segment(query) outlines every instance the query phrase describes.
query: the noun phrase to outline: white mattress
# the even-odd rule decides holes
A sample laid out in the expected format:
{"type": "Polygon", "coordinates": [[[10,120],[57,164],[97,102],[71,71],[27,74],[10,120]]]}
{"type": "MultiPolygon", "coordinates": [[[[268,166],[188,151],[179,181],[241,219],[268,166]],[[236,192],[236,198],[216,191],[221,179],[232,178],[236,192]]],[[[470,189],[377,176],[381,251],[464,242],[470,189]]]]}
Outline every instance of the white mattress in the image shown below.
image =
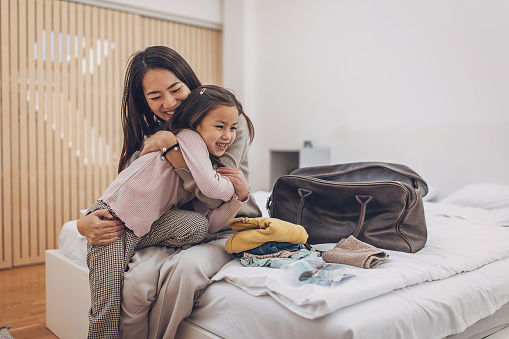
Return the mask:
{"type": "MultiPolygon", "coordinates": [[[[362,288],[373,288],[356,291],[345,283],[333,294],[324,293],[324,300],[349,300],[346,304],[329,306],[328,311],[308,319],[300,315],[303,305],[293,300],[296,290],[289,289],[283,293],[275,294],[268,278],[279,270],[263,268],[272,272],[265,274],[265,280],[240,279],[235,271],[239,269],[238,261],[234,260],[227,265],[236,269],[229,272],[227,266],[218,273],[213,282],[198,300],[191,316],[188,321],[224,338],[253,337],[273,338],[280,337],[361,338],[379,337],[388,338],[440,338],[459,333],[480,337],[509,324],[509,247],[505,246],[509,238],[509,215],[509,209],[491,209],[437,203],[425,206],[430,234],[430,239],[424,250],[415,254],[390,252],[391,256],[385,263],[373,270],[363,270],[375,277],[362,288]],[[398,281],[384,290],[384,274],[390,274],[389,281],[398,281]],[[454,234],[462,239],[461,246],[454,243],[454,234]],[[355,300],[351,298],[352,293],[366,297],[355,300]],[[446,234],[451,239],[450,243],[440,241],[446,234]],[[397,266],[401,274],[391,272],[397,266]],[[346,299],[338,297],[342,293],[348,294],[346,299]],[[245,283],[257,280],[256,284],[245,283]],[[410,275],[410,270],[418,275],[410,275]]],[[[81,265],[85,265],[86,241],[77,232],[75,222],[68,222],[63,227],[59,240],[61,251],[81,265]]],[[[261,206],[265,204],[266,192],[257,192],[257,200],[261,206]]],[[[249,276],[260,270],[242,266],[243,274],[249,276]]]]}

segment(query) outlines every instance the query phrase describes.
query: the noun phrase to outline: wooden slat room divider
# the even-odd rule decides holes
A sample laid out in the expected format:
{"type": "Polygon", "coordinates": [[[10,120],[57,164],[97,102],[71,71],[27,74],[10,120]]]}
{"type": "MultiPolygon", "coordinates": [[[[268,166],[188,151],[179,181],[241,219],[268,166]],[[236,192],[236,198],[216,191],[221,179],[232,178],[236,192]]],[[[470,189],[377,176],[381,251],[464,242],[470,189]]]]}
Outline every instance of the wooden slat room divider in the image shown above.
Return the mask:
{"type": "Polygon", "coordinates": [[[0,101],[1,197],[0,268],[44,262],[44,249],[56,248],[59,231],[64,222],[78,218],[80,211],[93,203],[115,177],[121,148],[120,102],[126,61],[132,53],[149,45],[167,45],[179,51],[195,70],[203,83],[221,84],[222,57],[221,52],[221,32],[73,2],[50,0],[1,0],[0,15],[1,62],[0,101]]]}

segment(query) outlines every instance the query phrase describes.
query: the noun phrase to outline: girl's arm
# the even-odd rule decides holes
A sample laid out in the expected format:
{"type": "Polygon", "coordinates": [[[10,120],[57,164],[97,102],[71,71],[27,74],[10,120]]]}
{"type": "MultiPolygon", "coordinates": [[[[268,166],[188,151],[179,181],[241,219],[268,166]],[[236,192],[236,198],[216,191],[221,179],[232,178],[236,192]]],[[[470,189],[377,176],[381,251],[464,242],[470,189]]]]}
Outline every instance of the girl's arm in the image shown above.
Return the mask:
{"type": "MultiPolygon", "coordinates": [[[[177,139],[173,133],[165,130],[162,130],[157,132],[145,140],[143,149],[142,150],[140,156],[152,152],[156,151],[160,151],[164,148],[167,148],[177,143],[177,139]]],[[[187,166],[181,153],[179,148],[178,151],[167,152],[166,156],[167,160],[171,163],[174,169],[187,168],[187,166]]]]}
{"type": "Polygon", "coordinates": [[[211,163],[207,147],[201,136],[197,132],[190,130],[182,130],[177,136],[182,154],[192,176],[201,192],[205,195],[212,198],[228,201],[232,198],[235,191],[232,182],[226,177],[221,175],[214,170],[211,163]]]}
{"type": "MultiPolygon", "coordinates": [[[[167,159],[172,165],[175,171],[184,182],[184,188],[188,191],[194,193],[196,197],[204,203],[210,210],[219,207],[224,201],[220,199],[216,199],[208,196],[202,193],[199,188],[187,166],[179,148],[177,152],[172,151],[167,153],[167,159]]],[[[247,123],[243,115],[239,115],[236,138],[233,144],[229,146],[224,155],[220,157],[221,162],[226,166],[230,168],[237,168],[246,157],[249,147],[249,137],[247,129],[247,123]]],[[[165,147],[169,147],[177,142],[176,137],[170,131],[159,131],[146,140],[142,151],[142,155],[153,151],[159,151],[165,147]]],[[[242,168],[243,173],[247,176],[247,168],[242,168]]]]}

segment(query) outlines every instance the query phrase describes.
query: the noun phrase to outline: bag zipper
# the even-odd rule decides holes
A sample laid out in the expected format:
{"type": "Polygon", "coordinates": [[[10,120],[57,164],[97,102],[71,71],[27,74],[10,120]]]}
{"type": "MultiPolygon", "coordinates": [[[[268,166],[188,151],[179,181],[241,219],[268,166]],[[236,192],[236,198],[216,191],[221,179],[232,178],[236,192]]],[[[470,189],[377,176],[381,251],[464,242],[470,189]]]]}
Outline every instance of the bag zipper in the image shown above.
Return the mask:
{"type": "MultiPolygon", "coordinates": [[[[300,175],[296,174],[295,176],[306,177],[320,179],[320,177],[327,177],[348,174],[360,170],[371,168],[383,168],[388,170],[394,172],[412,179],[412,182],[415,189],[419,188],[418,182],[422,182],[423,184],[427,186],[424,180],[418,175],[416,175],[402,171],[396,170],[389,167],[376,164],[370,164],[339,172],[335,172],[323,174],[313,175],[300,175]]],[[[285,176],[293,175],[289,174],[285,176]]]]}
{"type": "MultiPolygon", "coordinates": [[[[351,182],[347,183],[335,182],[322,179],[311,176],[291,175],[290,173],[289,175],[285,175],[279,178],[278,180],[282,178],[295,178],[304,179],[309,181],[313,181],[324,184],[338,186],[348,186],[352,185],[365,186],[376,184],[374,185],[390,185],[398,187],[405,191],[406,195],[410,195],[409,191],[406,186],[403,185],[396,182],[373,182],[367,183],[351,182]]],[[[417,202],[417,194],[414,190],[410,190],[415,199],[414,200],[414,205],[410,206],[406,210],[412,209],[417,202]]],[[[272,205],[272,193],[267,200],[266,209],[268,210],[272,205]]],[[[275,190],[276,186],[274,186],[273,193],[275,190]]],[[[276,183],[277,186],[277,180],[276,183]]]]}

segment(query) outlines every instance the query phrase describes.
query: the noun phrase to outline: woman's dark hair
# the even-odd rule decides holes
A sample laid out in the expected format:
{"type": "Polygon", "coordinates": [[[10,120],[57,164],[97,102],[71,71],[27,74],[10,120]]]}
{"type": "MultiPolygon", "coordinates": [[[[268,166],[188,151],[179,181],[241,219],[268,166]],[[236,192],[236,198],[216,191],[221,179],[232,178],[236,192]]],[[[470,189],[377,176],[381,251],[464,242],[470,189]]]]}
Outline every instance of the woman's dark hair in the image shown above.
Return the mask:
{"type": "Polygon", "coordinates": [[[167,123],[167,128],[175,134],[184,129],[191,129],[196,131],[197,127],[208,113],[219,106],[236,107],[239,115],[243,115],[247,121],[247,125],[250,142],[254,140],[254,127],[251,121],[244,111],[241,104],[232,92],[222,87],[213,85],[203,85],[192,90],[188,97],[176,110],[172,117],[167,123]]]}
{"type": "Polygon", "coordinates": [[[118,172],[124,169],[132,155],[141,148],[144,141],[144,136],[148,136],[159,130],[161,121],[150,109],[144,95],[142,83],[144,76],[149,69],[163,69],[171,72],[191,90],[196,88],[201,85],[200,81],[192,69],[182,56],[172,49],[165,46],[152,46],[132,54],[128,63],[124,81],[124,90],[121,111],[121,116],[123,132],[123,145],[118,168],[118,172]]]}

